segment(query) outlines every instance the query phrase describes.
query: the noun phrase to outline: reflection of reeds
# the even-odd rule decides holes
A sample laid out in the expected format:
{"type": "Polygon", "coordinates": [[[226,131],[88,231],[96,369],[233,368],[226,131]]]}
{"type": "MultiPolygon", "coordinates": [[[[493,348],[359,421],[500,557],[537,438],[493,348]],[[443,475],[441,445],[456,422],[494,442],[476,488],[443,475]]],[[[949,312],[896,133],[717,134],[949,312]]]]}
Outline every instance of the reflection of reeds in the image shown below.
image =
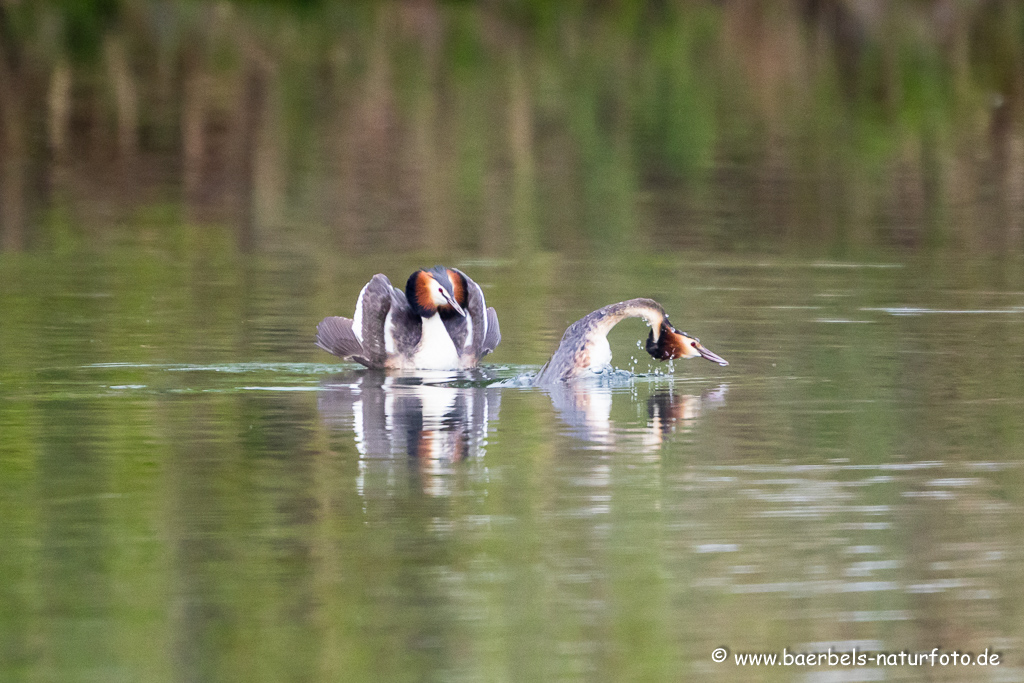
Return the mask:
{"type": "MultiPolygon", "coordinates": [[[[296,222],[324,226],[339,247],[354,251],[442,244],[490,253],[627,240],[670,245],[735,246],[792,242],[843,248],[876,243],[915,245],[944,240],[1002,247],[1020,245],[1024,196],[1019,116],[1024,68],[1024,9],[1008,4],[931,3],[834,2],[700,2],[581,10],[420,3],[382,3],[351,11],[221,5],[175,6],[125,3],[104,23],[95,21],[96,50],[83,50],[79,16],[74,51],[47,37],[73,22],[55,3],[0,5],[7,30],[0,34],[0,120],[3,124],[0,223],[7,250],[24,244],[33,164],[50,164],[54,192],[88,215],[91,204],[119,206],[181,196],[185,217],[233,224],[239,244],[248,247],[296,222]],[[47,127],[44,137],[32,134],[37,120],[47,127]]],[[[310,230],[311,248],[323,236],[310,230]]]]}
{"type": "MultiPolygon", "coordinates": [[[[22,246],[22,236],[24,217],[24,181],[26,170],[22,167],[25,162],[26,154],[23,148],[27,136],[23,129],[24,117],[21,89],[14,66],[15,55],[6,35],[0,32],[0,249],[16,249],[22,246]]],[[[4,7],[0,4],[0,28],[5,25],[6,19],[4,7]]]]}

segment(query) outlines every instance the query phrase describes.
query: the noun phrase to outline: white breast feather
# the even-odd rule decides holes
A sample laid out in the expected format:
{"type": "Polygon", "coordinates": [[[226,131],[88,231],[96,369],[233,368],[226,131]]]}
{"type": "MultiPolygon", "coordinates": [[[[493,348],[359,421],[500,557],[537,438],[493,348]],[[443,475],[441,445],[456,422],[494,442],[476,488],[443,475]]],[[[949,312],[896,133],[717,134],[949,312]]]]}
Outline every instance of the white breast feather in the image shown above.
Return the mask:
{"type": "Polygon", "coordinates": [[[442,370],[459,368],[459,358],[456,348],[439,315],[435,315],[422,319],[422,334],[420,344],[413,357],[414,368],[423,369],[435,369],[442,370]]]}
{"type": "Polygon", "coordinates": [[[590,341],[588,345],[589,365],[589,369],[596,372],[610,366],[612,357],[610,345],[606,337],[602,336],[598,336],[590,341]]]}
{"type": "Polygon", "coordinates": [[[392,312],[389,310],[385,317],[384,326],[384,334],[385,350],[387,354],[394,354],[396,350],[394,334],[394,326],[392,312]]]}
{"type": "Polygon", "coordinates": [[[353,319],[353,331],[360,344],[363,342],[362,329],[362,321],[364,297],[369,284],[369,283],[363,287],[357,299],[357,303],[353,319]]]}

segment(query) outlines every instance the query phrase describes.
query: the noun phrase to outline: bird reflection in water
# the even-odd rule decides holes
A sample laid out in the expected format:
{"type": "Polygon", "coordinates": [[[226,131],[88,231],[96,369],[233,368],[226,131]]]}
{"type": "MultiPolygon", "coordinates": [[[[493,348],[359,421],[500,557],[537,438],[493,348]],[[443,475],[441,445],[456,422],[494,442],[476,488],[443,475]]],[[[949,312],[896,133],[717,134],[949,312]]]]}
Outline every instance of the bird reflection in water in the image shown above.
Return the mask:
{"type": "MultiPolygon", "coordinates": [[[[352,430],[360,459],[356,485],[360,495],[366,495],[368,482],[384,480],[386,490],[393,490],[405,470],[427,495],[449,496],[456,473],[481,465],[489,431],[498,419],[502,391],[532,390],[504,382],[487,385],[491,378],[454,372],[422,372],[415,375],[391,375],[366,369],[340,374],[324,380],[317,406],[328,427],[352,430]]],[[[679,384],[671,381],[665,385],[636,383],[636,378],[625,373],[592,381],[565,382],[543,388],[565,428],[564,433],[598,450],[629,450],[652,454],[658,451],[670,433],[691,430],[705,410],[724,404],[727,383],[699,394],[680,391],[679,384]],[[613,399],[617,396],[638,407],[646,404],[636,398],[644,386],[651,386],[643,418],[624,408],[622,418],[612,418],[613,399]]]]}
{"type": "Polygon", "coordinates": [[[414,375],[389,375],[382,372],[361,370],[336,375],[324,380],[318,402],[319,412],[329,426],[353,430],[360,461],[357,489],[363,495],[367,476],[373,476],[372,470],[384,470],[388,480],[393,480],[397,468],[407,466],[408,472],[419,479],[426,494],[441,496],[450,494],[450,477],[455,471],[454,464],[467,459],[478,459],[485,450],[489,425],[497,419],[500,403],[500,390],[483,386],[483,379],[476,383],[464,373],[446,372],[421,372],[414,375]],[[456,381],[470,386],[453,386],[456,381]]]}
{"type": "Polygon", "coordinates": [[[655,388],[646,403],[646,423],[641,425],[626,417],[620,420],[612,419],[613,396],[620,395],[635,403],[634,393],[639,387],[632,376],[620,379],[612,375],[599,381],[589,381],[561,383],[545,388],[560,419],[567,426],[566,433],[600,450],[634,449],[649,453],[657,451],[669,435],[679,430],[685,432],[691,430],[705,410],[723,404],[728,385],[724,384],[698,394],[681,392],[677,383],[669,383],[667,387],[655,388]]]}

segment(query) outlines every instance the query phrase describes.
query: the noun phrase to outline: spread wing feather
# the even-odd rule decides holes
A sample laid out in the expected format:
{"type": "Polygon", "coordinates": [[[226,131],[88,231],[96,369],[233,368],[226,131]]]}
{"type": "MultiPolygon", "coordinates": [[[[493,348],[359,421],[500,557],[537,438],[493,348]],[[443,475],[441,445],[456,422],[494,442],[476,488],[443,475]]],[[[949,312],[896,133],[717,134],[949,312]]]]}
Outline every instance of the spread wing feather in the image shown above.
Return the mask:
{"type": "MultiPolygon", "coordinates": [[[[384,368],[387,357],[385,338],[385,321],[395,302],[397,292],[384,274],[376,274],[363,289],[358,298],[354,320],[339,316],[326,317],[318,324],[316,345],[337,356],[358,362],[370,368],[384,368]]],[[[405,296],[398,292],[403,302],[405,296]]]]}
{"type": "Polygon", "coordinates": [[[500,338],[496,314],[493,308],[487,308],[483,292],[477,283],[460,271],[453,269],[465,278],[467,292],[466,317],[452,320],[448,330],[460,351],[460,355],[469,355],[475,361],[494,350],[500,338]]]}
{"type": "MultiPolygon", "coordinates": [[[[371,363],[370,367],[383,368],[387,360],[386,335],[385,327],[388,314],[395,304],[395,289],[384,274],[376,274],[361,291],[357,303],[357,309],[360,313],[359,317],[362,346],[371,363]]],[[[404,293],[401,299],[404,303],[404,293]]]]}
{"type": "Polygon", "coordinates": [[[499,324],[495,308],[491,307],[487,309],[487,319],[486,331],[482,345],[482,355],[493,352],[500,342],[501,337],[499,324]]]}
{"type": "Polygon", "coordinates": [[[338,316],[332,316],[323,319],[317,326],[316,344],[321,348],[337,356],[358,362],[372,368],[371,362],[353,331],[353,320],[338,316]]]}
{"type": "Polygon", "coordinates": [[[486,304],[482,290],[476,282],[467,277],[467,315],[471,320],[471,338],[468,342],[472,353],[478,360],[484,353],[482,346],[486,329],[486,304]]]}

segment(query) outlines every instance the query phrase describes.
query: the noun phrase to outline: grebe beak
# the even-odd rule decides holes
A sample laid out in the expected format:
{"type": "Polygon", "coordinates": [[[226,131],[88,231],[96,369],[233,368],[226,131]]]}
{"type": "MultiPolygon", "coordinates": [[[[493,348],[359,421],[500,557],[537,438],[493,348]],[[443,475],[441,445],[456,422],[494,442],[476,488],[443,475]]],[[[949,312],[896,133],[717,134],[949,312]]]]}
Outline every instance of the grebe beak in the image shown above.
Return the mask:
{"type": "Polygon", "coordinates": [[[700,355],[702,357],[710,361],[717,363],[721,366],[726,366],[730,364],[725,360],[716,354],[706,348],[698,342],[694,342],[693,347],[700,355]]]}
{"type": "Polygon", "coordinates": [[[454,298],[451,294],[450,294],[443,288],[441,288],[442,293],[443,297],[448,305],[452,307],[458,315],[465,317],[466,313],[465,311],[454,298]]]}

